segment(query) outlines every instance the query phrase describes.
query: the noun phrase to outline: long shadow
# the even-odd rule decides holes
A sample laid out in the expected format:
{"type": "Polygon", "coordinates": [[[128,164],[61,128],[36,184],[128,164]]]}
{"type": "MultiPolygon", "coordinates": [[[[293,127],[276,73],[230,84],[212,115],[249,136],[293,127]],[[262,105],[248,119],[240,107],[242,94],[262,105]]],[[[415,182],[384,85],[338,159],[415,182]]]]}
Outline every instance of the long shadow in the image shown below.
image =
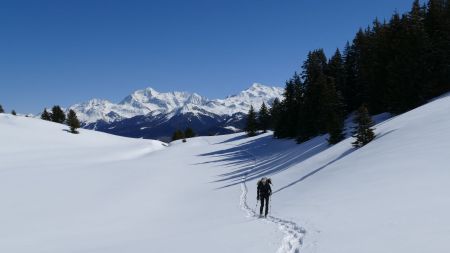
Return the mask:
{"type": "MultiPolygon", "coordinates": [[[[222,166],[236,168],[229,172],[218,175],[219,179],[212,181],[226,183],[221,188],[233,186],[242,182],[242,178],[246,178],[246,181],[269,175],[273,175],[281,172],[325,150],[329,147],[327,142],[325,136],[317,137],[301,144],[296,144],[291,140],[279,140],[275,139],[271,136],[266,136],[243,143],[238,145],[234,144],[227,144],[229,140],[217,144],[225,144],[231,146],[229,148],[202,154],[199,156],[205,156],[214,157],[214,159],[202,163],[216,163],[222,166]],[[278,142],[277,145],[272,145],[274,142],[278,142]]],[[[242,138],[233,137],[232,139],[236,140],[242,138]]]]}
{"type": "Polygon", "coordinates": [[[324,169],[330,165],[341,159],[350,154],[356,150],[357,149],[354,148],[350,149],[341,154],[340,156],[324,165],[314,170],[303,176],[299,179],[292,182],[280,188],[273,192],[273,194],[275,194],[281,191],[298,183],[305,180],[306,179],[320,171],[324,169]]]}
{"type": "MultiPolygon", "coordinates": [[[[217,143],[211,143],[212,146],[219,145],[226,145],[230,147],[228,148],[201,154],[198,156],[211,157],[211,160],[199,164],[215,164],[232,169],[231,171],[225,173],[219,174],[217,179],[211,182],[218,182],[225,184],[218,188],[224,188],[236,185],[242,182],[243,178],[247,181],[262,177],[279,173],[314,156],[330,147],[326,140],[326,136],[319,136],[301,144],[297,144],[291,140],[278,140],[268,135],[239,144],[233,144],[232,141],[245,139],[244,135],[231,138],[228,140],[217,143]]],[[[277,192],[282,190],[306,179],[353,152],[355,150],[351,148],[344,152],[337,158],[318,168],[276,191],[277,192]]],[[[379,133],[376,137],[377,140],[396,131],[396,129],[383,133],[379,133]]]]}

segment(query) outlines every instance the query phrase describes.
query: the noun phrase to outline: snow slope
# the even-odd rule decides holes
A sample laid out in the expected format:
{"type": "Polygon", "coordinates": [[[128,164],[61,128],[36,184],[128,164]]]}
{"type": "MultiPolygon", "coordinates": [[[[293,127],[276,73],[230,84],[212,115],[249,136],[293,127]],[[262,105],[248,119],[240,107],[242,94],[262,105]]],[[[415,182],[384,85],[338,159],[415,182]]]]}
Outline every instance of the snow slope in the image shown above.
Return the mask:
{"type": "Polygon", "coordinates": [[[382,121],[376,126],[377,139],[361,149],[352,149],[351,138],[331,147],[326,144],[326,136],[321,136],[299,145],[290,140],[274,140],[270,133],[250,138],[240,134],[189,139],[187,143],[175,142],[165,149],[160,142],[122,138],[84,130],[77,136],[64,132],[62,126],[33,119],[0,115],[0,199],[0,252],[308,252],[344,252],[348,253],[395,252],[448,252],[450,235],[449,169],[450,131],[450,96],[444,96],[428,104],[402,115],[382,121]],[[254,218],[256,180],[263,176],[270,176],[273,180],[272,210],[268,219],[254,218]]]}

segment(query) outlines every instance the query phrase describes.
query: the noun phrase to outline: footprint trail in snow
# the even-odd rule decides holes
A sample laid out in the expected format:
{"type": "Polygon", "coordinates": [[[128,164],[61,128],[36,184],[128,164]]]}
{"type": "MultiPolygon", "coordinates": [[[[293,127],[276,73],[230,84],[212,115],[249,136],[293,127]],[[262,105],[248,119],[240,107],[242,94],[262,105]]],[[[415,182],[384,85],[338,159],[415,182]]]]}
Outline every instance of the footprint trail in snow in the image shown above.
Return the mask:
{"type": "MultiPolygon", "coordinates": [[[[303,238],[306,232],[302,227],[298,226],[295,222],[286,220],[269,215],[264,219],[268,222],[278,225],[279,229],[284,233],[282,244],[276,253],[299,253],[303,242],[303,238]]],[[[242,210],[246,212],[247,217],[260,217],[257,213],[248,206],[247,201],[247,197],[248,189],[246,183],[246,176],[242,177],[241,187],[240,206],[242,210]]],[[[244,152],[252,157],[253,157],[253,163],[256,164],[256,157],[251,153],[247,151],[242,151],[244,152]]]]}

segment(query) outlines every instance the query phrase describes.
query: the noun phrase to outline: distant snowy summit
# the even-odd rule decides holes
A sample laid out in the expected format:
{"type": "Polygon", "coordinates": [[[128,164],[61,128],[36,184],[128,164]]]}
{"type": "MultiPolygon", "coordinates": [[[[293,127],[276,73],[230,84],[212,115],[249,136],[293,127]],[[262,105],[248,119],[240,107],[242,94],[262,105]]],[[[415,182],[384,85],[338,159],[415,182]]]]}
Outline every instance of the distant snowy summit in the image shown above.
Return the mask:
{"type": "Polygon", "coordinates": [[[84,128],[92,129],[129,137],[158,139],[166,141],[170,138],[171,133],[176,130],[191,127],[200,135],[224,134],[242,130],[245,123],[245,116],[252,105],[257,111],[264,101],[269,107],[276,98],[282,99],[284,89],[280,87],[270,87],[255,82],[251,87],[235,95],[229,96],[224,99],[215,99],[211,100],[196,93],[180,92],[159,92],[150,87],[142,90],[138,90],[127,96],[120,102],[116,104],[107,100],[93,99],[84,103],[76,104],[68,108],[75,110],[84,128]]]}
{"type": "Polygon", "coordinates": [[[188,113],[209,113],[217,115],[226,115],[230,116],[236,113],[247,113],[251,105],[258,109],[263,102],[270,105],[276,97],[281,99],[284,90],[280,87],[270,87],[255,82],[251,87],[235,95],[229,96],[224,99],[215,99],[211,100],[196,93],[180,92],[177,91],[164,93],[157,91],[150,87],[142,90],[138,90],[127,96],[120,102],[116,104],[107,100],[97,99],[93,99],[83,103],[73,105],[69,108],[76,111],[80,120],[86,124],[93,123],[98,121],[111,122],[144,115],[150,115],[155,116],[161,114],[171,114],[173,116],[179,113],[185,114],[188,113]]]}

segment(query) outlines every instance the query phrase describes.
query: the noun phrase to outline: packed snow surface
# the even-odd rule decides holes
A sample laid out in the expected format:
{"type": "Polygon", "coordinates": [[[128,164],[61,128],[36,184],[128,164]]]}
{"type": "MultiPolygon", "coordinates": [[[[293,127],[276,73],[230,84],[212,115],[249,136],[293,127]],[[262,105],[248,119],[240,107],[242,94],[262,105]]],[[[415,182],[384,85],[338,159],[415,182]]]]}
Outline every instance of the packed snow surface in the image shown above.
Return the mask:
{"type": "Polygon", "coordinates": [[[450,97],[444,96],[428,104],[404,114],[388,119],[385,114],[377,117],[376,140],[359,149],[353,149],[351,137],[334,146],[327,146],[326,136],[320,136],[298,146],[293,140],[275,140],[270,133],[248,138],[241,133],[223,136],[193,138],[184,143],[176,141],[166,148],[161,142],[123,138],[86,130],[77,135],[67,134],[65,126],[28,118],[0,115],[0,199],[0,252],[297,252],[318,253],[448,252],[450,235],[450,202],[448,198],[450,191],[450,158],[448,154],[450,149],[450,97]],[[256,181],[263,176],[270,176],[274,182],[270,216],[266,219],[255,218],[256,181]]]}

